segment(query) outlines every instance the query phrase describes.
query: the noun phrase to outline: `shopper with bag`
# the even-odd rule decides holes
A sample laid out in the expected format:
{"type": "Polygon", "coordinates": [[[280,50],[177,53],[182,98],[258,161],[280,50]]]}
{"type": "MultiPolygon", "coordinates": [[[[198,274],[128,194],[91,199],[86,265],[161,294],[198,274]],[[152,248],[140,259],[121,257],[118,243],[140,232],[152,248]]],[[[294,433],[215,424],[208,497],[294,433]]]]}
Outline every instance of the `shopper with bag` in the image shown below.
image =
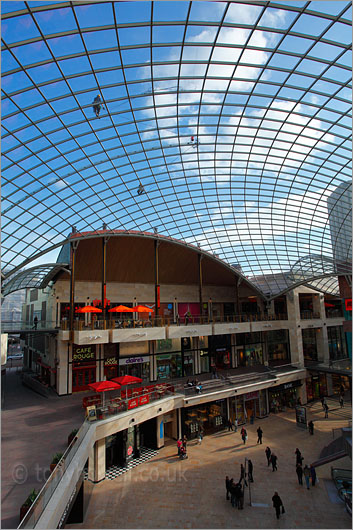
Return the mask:
{"type": "Polygon", "coordinates": [[[282,506],[282,514],[285,513],[285,510],[281,499],[278,494],[278,492],[275,492],[273,498],[272,496],[273,507],[274,507],[276,511],[276,516],[278,520],[280,518],[281,508],[282,506]]]}

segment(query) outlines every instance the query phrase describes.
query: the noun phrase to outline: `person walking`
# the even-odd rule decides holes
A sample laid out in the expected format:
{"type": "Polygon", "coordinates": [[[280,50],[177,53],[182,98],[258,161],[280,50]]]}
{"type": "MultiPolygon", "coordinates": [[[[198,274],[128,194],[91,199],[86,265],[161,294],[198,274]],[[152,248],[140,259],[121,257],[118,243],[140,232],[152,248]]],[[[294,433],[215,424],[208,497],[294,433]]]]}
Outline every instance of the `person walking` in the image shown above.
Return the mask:
{"type": "Polygon", "coordinates": [[[246,443],[247,437],[247,432],[245,428],[243,427],[242,426],[241,433],[241,437],[243,441],[244,445],[246,443]]]}
{"type": "Polygon", "coordinates": [[[296,465],[300,464],[301,465],[302,465],[303,459],[303,458],[299,449],[297,447],[295,452],[296,458],[296,465]]]}
{"type": "Polygon", "coordinates": [[[238,426],[238,421],[236,418],[234,421],[234,431],[237,432],[238,426]]]}
{"type": "Polygon", "coordinates": [[[233,430],[232,426],[232,422],[230,418],[228,421],[227,419],[228,432],[233,430]]]}
{"type": "Polygon", "coordinates": [[[310,477],[311,475],[309,467],[306,465],[305,464],[303,472],[304,474],[306,484],[308,491],[310,488],[310,477]]]}
{"type": "Polygon", "coordinates": [[[257,443],[258,443],[262,444],[262,440],[263,432],[260,426],[257,430],[258,438],[257,443]]]}
{"type": "Polygon", "coordinates": [[[226,491],[226,500],[229,500],[230,496],[230,492],[231,488],[232,479],[229,479],[229,478],[227,475],[225,479],[226,491]]]}
{"type": "Polygon", "coordinates": [[[324,410],[324,406],[325,400],[324,396],[321,397],[321,402],[323,410],[324,410]]]}
{"type": "Polygon", "coordinates": [[[183,445],[183,443],[181,439],[178,439],[177,443],[178,455],[179,457],[181,453],[181,448],[183,445]]]}
{"type": "Polygon", "coordinates": [[[244,507],[244,489],[241,484],[242,483],[239,483],[238,496],[238,509],[243,509],[244,507]]]}
{"type": "Polygon", "coordinates": [[[202,429],[199,429],[198,434],[198,443],[201,444],[203,439],[203,434],[202,429]]]}
{"type": "Polygon", "coordinates": [[[342,408],[344,407],[344,400],[342,395],[341,394],[339,401],[341,409],[342,408]]]}
{"type": "Polygon", "coordinates": [[[244,484],[247,488],[248,484],[246,480],[246,474],[245,469],[242,463],[241,466],[241,473],[239,481],[240,485],[244,479],[244,484]]]}
{"type": "Polygon", "coordinates": [[[328,418],[328,414],[329,408],[326,402],[324,405],[325,414],[325,418],[328,418]]]}
{"type": "MultiPolygon", "coordinates": [[[[278,494],[278,492],[275,492],[273,498],[272,496],[273,507],[275,508],[277,520],[278,519],[280,518],[281,506],[283,506],[282,500],[281,499],[278,494]]],[[[283,513],[283,510],[282,511],[283,513]]]]}
{"type": "Polygon", "coordinates": [[[231,499],[231,503],[233,508],[237,507],[238,503],[237,498],[237,485],[235,484],[233,479],[231,479],[229,488],[230,490],[231,499]]]}
{"type": "Polygon", "coordinates": [[[249,482],[254,482],[253,475],[253,465],[251,460],[249,458],[248,463],[248,476],[249,482]]]}
{"type": "Polygon", "coordinates": [[[314,434],[314,424],[312,420],[310,420],[308,424],[309,434],[312,435],[314,434]]]}
{"type": "Polygon", "coordinates": [[[271,457],[271,461],[273,473],[276,469],[277,471],[277,456],[272,452],[271,457]]]}
{"type": "Polygon", "coordinates": [[[37,330],[38,321],[38,317],[36,316],[35,315],[33,322],[33,326],[32,330],[33,329],[37,330]]]}
{"type": "Polygon", "coordinates": [[[186,450],[187,442],[187,437],[185,434],[182,441],[182,445],[185,450],[186,450]]]}
{"type": "Polygon", "coordinates": [[[303,485],[303,479],[302,481],[303,474],[303,470],[301,465],[299,464],[297,464],[296,468],[297,478],[298,476],[298,481],[299,485],[303,485]]]}
{"type": "Polygon", "coordinates": [[[310,471],[312,484],[313,488],[315,486],[317,479],[315,467],[312,465],[310,467],[310,471]]]}
{"type": "Polygon", "coordinates": [[[271,460],[271,450],[267,445],[265,452],[267,460],[268,466],[270,466],[271,460]]]}

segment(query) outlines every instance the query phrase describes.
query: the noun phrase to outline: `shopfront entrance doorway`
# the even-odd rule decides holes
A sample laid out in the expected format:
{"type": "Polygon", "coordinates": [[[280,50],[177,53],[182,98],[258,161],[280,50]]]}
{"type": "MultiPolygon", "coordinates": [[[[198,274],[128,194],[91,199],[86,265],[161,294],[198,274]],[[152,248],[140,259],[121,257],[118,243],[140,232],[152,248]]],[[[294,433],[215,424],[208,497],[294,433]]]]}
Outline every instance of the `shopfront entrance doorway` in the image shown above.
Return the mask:
{"type": "Polygon", "coordinates": [[[76,392],[86,390],[88,390],[88,385],[92,383],[96,382],[96,365],[92,366],[82,367],[73,368],[72,373],[73,373],[72,386],[72,392],[76,392]]]}

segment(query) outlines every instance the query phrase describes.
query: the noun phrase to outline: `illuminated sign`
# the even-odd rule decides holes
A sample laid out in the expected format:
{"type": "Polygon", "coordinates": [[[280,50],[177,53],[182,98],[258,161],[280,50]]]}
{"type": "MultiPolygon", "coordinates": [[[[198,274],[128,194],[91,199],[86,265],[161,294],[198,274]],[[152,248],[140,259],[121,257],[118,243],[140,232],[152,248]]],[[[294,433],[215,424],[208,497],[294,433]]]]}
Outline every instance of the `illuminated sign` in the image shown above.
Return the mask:
{"type": "Polygon", "coordinates": [[[73,346],[73,351],[72,358],[73,362],[95,360],[96,352],[95,346],[73,346]]]}
{"type": "Polygon", "coordinates": [[[345,299],[345,307],[347,311],[352,311],[352,300],[351,298],[349,299],[345,299]]]}

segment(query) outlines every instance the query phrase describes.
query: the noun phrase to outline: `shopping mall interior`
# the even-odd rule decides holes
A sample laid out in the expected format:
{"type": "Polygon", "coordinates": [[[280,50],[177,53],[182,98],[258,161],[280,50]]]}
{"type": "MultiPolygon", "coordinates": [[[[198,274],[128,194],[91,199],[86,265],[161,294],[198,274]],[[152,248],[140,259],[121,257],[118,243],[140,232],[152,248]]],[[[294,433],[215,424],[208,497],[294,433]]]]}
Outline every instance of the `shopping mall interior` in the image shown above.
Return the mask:
{"type": "Polygon", "coordinates": [[[273,528],[276,523],[273,495],[277,490],[286,508],[278,523],[280,528],[351,528],[352,278],[351,91],[351,3],[347,1],[198,1],[1,1],[2,35],[2,280],[1,284],[2,528],[273,528]],[[294,453],[299,446],[304,456],[304,487],[300,481],[294,453]],[[278,470],[264,457],[268,444],[278,459],[278,470]],[[240,487],[225,488],[226,474],[240,487]]]}

